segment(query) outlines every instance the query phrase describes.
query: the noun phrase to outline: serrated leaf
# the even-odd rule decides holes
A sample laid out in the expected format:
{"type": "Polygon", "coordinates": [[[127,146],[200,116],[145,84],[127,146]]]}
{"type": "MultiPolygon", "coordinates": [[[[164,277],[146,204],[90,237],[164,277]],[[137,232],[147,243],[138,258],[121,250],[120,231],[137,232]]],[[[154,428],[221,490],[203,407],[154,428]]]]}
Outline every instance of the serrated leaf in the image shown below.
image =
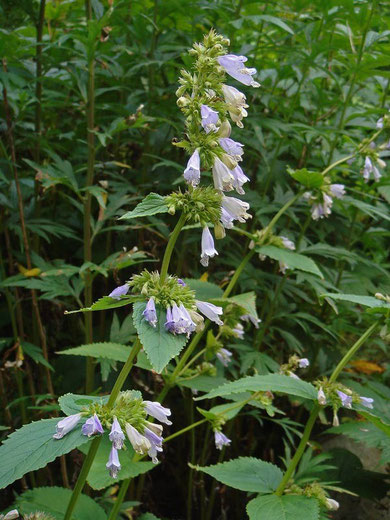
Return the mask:
{"type": "Polygon", "coordinates": [[[271,493],[275,491],[281,480],[283,475],[281,470],[276,466],[270,463],[251,457],[239,457],[239,458],[211,466],[205,467],[194,466],[197,470],[206,473],[222,483],[239,490],[251,492],[271,493]]]}
{"type": "Polygon", "coordinates": [[[204,301],[208,301],[208,300],[222,297],[224,291],[218,286],[210,282],[198,280],[199,279],[195,279],[183,278],[184,282],[193,290],[195,291],[196,299],[204,301]]]}
{"type": "Polygon", "coordinates": [[[288,167],[288,173],[297,181],[308,189],[319,188],[323,185],[324,181],[324,177],[321,173],[314,171],[309,171],[305,168],[298,170],[293,170],[288,167]]]}
{"type": "MultiPolygon", "coordinates": [[[[40,487],[25,492],[17,498],[16,503],[17,508],[23,516],[38,511],[42,511],[51,515],[57,520],[63,520],[70,498],[72,494],[72,490],[59,487],[40,487]]],[[[91,520],[92,517],[95,520],[106,520],[106,515],[104,509],[97,504],[95,500],[88,496],[81,494],[78,499],[76,506],[72,514],[72,520],[91,520]]]]}
{"type": "Polygon", "coordinates": [[[126,362],[132,347],[112,342],[102,342],[100,343],[87,344],[57,352],[57,354],[66,355],[70,355],[87,356],[97,358],[105,358],[122,362],[126,362]]]}
{"type": "Polygon", "coordinates": [[[317,399],[317,392],[314,386],[307,382],[284,375],[278,374],[272,374],[268,375],[260,375],[245,377],[235,381],[228,383],[216,388],[207,394],[194,400],[208,399],[216,397],[225,397],[234,393],[250,391],[254,392],[261,391],[268,391],[284,393],[304,398],[313,400],[317,399]]]}
{"type": "Polygon", "coordinates": [[[165,202],[165,198],[155,193],[150,193],[142,202],[137,205],[135,209],[122,215],[118,220],[136,218],[155,215],[155,214],[164,213],[168,212],[168,207],[165,202]]]}
{"type": "Polygon", "coordinates": [[[258,320],[258,317],[256,307],[256,293],[252,291],[251,292],[245,293],[231,297],[228,299],[244,308],[247,314],[258,320]]]}
{"type": "Polygon", "coordinates": [[[72,311],[65,311],[65,314],[71,314],[81,312],[87,312],[101,310],[111,309],[128,305],[138,300],[140,296],[124,296],[119,299],[115,299],[108,296],[104,296],[95,302],[92,306],[72,311]]]}
{"type": "Polygon", "coordinates": [[[102,396],[92,396],[75,394],[71,393],[67,393],[58,398],[58,403],[61,409],[66,415],[70,415],[78,413],[92,404],[96,402],[105,403],[107,402],[109,397],[108,395],[102,396]]]}
{"type": "Polygon", "coordinates": [[[10,435],[3,443],[0,448],[0,488],[4,488],[27,473],[42,468],[59,456],[67,453],[79,446],[90,441],[88,437],[82,435],[81,431],[82,419],[76,428],[61,439],[57,440],[53,438],[59,418],[51,418],[31,423],[24,426],[10,435]]]}
{"type": "MultiPolygon", "coordinates": [[[[157,466],[150,461],[133,461],[134,451],[127,439],[125,441],[125,445],[126,449],[119,450],[118,452],[121,468],[116,479],[111,477],[106,467],[110,452],[112,446],[107,434],[103,436],[87,479],[88,483],[93,489],[98,490],[102,489],[128,478],[134,478],[153,469],[157,466]]],[[[87,450],[82,449],[85,454],[87,450]]]]}
{"type": "Polygon", "coordinates": [[[136,302],[134,306],[133,316],[134,324],[145,352],[150,362],[155,370],[160,373],[173,357],[177,356],[187,342],[187,338],[185,334],[173,335],[165,330],[166,314],[165,310],[160,306],[156,304],[156,310],[158,322],[156,327],[152,327],[144,318],[142,314],[146,306],[146,302],[136,302]]]}
{"type": "Polygon", "coordinates": [[[317,499],[294,495],[275,496],[277,495],[267,495],[265,496],[260,496],[250,501],[247,506],[247,511],[250,520],[318,520],[320,511],[317,499]]]}
{"type": "Polygon", "coordinates": [[[321,294],[321,298],[332,298],[333,300],[346,301],[352,303],[354,303],[368,307],[374,311],[372,312],[388,313],[390,309],[390,304],[389,304],[374,297],[369,296],[349,294],[329,293],[321,294]]]}
{"type": "Polygon", "coordinates": [[[315,262],[310,258],[301,254],[291,251],[287,249],[279,248],[275,246],[267,245],[269,246],[262,246],[256,248],[256,252],[269,257],[275,260],[283,262],[291,269],[295,269],[311,273],[323,278],[322,274],[315,262]]]}

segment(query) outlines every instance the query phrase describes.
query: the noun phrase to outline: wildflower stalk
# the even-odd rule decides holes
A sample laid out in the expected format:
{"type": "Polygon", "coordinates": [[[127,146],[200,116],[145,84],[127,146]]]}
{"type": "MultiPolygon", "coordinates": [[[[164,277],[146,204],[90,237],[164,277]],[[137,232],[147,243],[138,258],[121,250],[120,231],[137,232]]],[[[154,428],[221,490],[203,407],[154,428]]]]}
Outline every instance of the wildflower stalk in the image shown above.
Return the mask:
{"type": "MultiPolygon", "coordinates": [[[[315,403],[312,409],[304,430],[303,435],[295,453],[278,487],[275,492],[276,495],[281,496],[285,489],[304,452],[312,430],[321,407],[318,403],[315,403]]],[[[329,380],[329,381],[334,383],[342,371],[359,349],[372,334],[378,326],[381,320],[378,320],[368,328],[364,334],[359,338],[342,359],[334,370],[329,380]]]]}
{"type": "Polygon", "coordinates": [[[175,244],[182,228],[185,222],[185,215],[186,214],[182,213],[173,231],[170,236],[164,255],[162,263],[160,274],[160,280],[162,284],[165,279],[167,274],[170,261],[175,244]]]}

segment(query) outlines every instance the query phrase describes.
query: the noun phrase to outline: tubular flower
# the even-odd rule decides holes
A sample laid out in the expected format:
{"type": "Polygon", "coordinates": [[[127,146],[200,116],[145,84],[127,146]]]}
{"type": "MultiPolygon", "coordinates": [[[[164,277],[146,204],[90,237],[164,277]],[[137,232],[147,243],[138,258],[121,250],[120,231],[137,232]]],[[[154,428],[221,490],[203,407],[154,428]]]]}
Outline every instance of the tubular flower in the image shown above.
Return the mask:
{"type": "Polygon", "coordinates": [[[175,302],[173,305],[167,308],[167,317],[165,325],[166,330],[174,334],[187,334],[188,336],[195,330],[196,326],[184,305],[181,303],[179,307],[175,302]]]}
{"type": "Polygon", "coordinates": [[[239,128],[243,128],[242,119],[248,116],[246,109],[248,106],[246,103],[246,96],[234,87],[226,85],[222,85],[222,90],[229,113],[232,120],[239,128]]]}
{"type": "Polygon", "coordinates": [[[236,337],[240,339],[244,339],[244,329],[242,325],[243,324],[237,323],[235,327],[232,329],[235,334],[236,337]]]}
{"type": "Polygon", "coordinates": [[[221,222],[225,228],[229,229],[232,227],[234,219],[242,223],[252,216],[246,212],[249,208],[249,204],[236,198],[232,197],[223,196],[222,201],[221,222]]]}
{"type": "Polygon", "coordinates": [[[218,317],[224,313],[222,307],[217,306],[213,304],[207,302],[196,300],[195,303],[199,311],[205,316],[212,321],[219,325],[223,325],[223,321],[218,317]]]}
{"type": "Polygon", "coordinates": [[[221,348],[217,351],[216,356],[221,363],[226,367],[228,366],[231,361],[232,354],[233,353],[228,350],[224,348],[221,348]]]}
{"type": "Polygon", "coordinates": [[[160,403],[156,402],[148,401],[144,401],[145,409],[146,413],[153,417],[157,420],[170,426],[172,423],[168,418],[171,414],[170,409],[163,407],[160,403]]]}
{"type": "Polygon", "coordinates": [[[125,440],[125,436],[118,421],[116,417],[115,416],[112,423],[111,430],[109,436],[109,440],[111,441],[113,446],[116,450],[121,449],[123,448],[124,440],[125,440]]]}
{"type": "Polygon", "coordinates": [[[106,467],[109,471],[111,477],[115,479],[118,475],[118,473],[121,469],[121,465],[119,461],[119,458],[117,449],[113,446],[110,452],[109,458],[106,467]]]}
{"type": "Polygon", "coordinates": [[[332,195],[337,198],[340,199],[344,197],[346,192],[345,190],[345,186],[342,184],[331,184],[329,188],[331,192],[332,195]]]}
{"type": "Polygon", "coordinates": [[[202,126],[206,133],[212,131],[214,132],[218,130],[216,125],[219,119],[219,115],[218,112],[212,109],[208,106],[203,104],[200,109],[201,117],[201,122],[202,126]]]}
{"type": "Polygon", "coordinates": [[[162,446],[163,438],[154,431],[153,432],[151,428],[145,427],[144,431],[144,435],[148,440],[150,442],[151,446],[148,451],[148,454],[151,458],[153,463],[156,464],[158,463],[157,454],[157,452],[162,452],[163,450],[162,446]]]}
{"type": "Polygon", "coordinates": [[[298,364],[299,368],[307,368],[310,364],[309,360],[306,358],[302,358],[298,360],[298,364]]]}
{"type": "Polygon", "coordinates": [[[246,322],[248,322],[250,321],[254,326],[257,330],[259,328],[259,324],[261,321],[261,319],[257,318],[254,316],[247,314],[240,316],[240,319],[246,322]]]}
{"type": "Polygon", "coordinates": [[[119,286],[112,291],[108,296],[114,299],[119,300],[121,299],[121,296],[126,295],[129,289],[129,285],[127,284],[123,284],[125,285],[119,286]]]}
{"type": "Polygon", "coordinates": [[[326,507],[330,510],[335,511],[339,509],[339,504],[336,500],[328,498],[326,500],[326,507]]]}
{"type": "Polygon", "coordinates": [[[218,253],[214,246],[214,241],[209,229],[206,225],[203,229],[201,243],[201,257],[200,261],[203,266],[207,267],[209,263],[209,258],[212,258],[216,255],[218,255],[218,253]]]}
{"type": "Polygon", "coordinates": [[[224,434],[220,431],[215,430],[214,432],[215,442],[216,448],[220,450],[225,446],[229,446],[231,442],[231,440],[224,434]]]}
{"type": "Polygon", "coordinates": [[[313,220],[316,220],[321,219],[330,215],[331,213],[331,208],[333,204],[333,199],[328,195],[324,193],[322,195],[322,202],[318,202],[313,204],[311,208],[311,212],[313,220]]]}
{"type": "Polygon", "coordinates": [[[145,309],[142,313],[146,321],[148,321],[151,326],[156,327],[157,323],[157,317],[154,299],[152,296],[148,301],[145,309]]]}
{"type": "Polygon", "coordinates": [[[351,409],[352,407],[352,397],[339,390],[337,390],[337,393],[341,401],[343,407],[345,407],[351,409]]]}
{"type": "Polygon", "coordinates": [[[199,151],[200,150],[196,149],[188,161],[187,166],[184,172],[184,178],[189,185],[195,186],[199,184],[200,180],[200,160],[199,151]]]}
{"type": "Polygon", "coordinates": [[[326,405],[327,401],[325,394],[321,386],[318,391],[317,397],[319,404],[323,406],[326,405]]]}
{"type": "Polygon", "coordinates": [[[82,433],[85,435],[89,437],[99,434],[103,434],[104,432],[103,428],[100,421],[96,413],[93,416],[88,419],[87,420],[82,427],[82,433]]]}
{"type": "Polygon", "coordinates": [[[71,415],[62,419],[57,423],[56,428],[56,432],[53,436],[53,438],[57,439],[61,439],[62,438],[68,433],[76,427],[81,418],[81,413],[76,413],[78,414],[71,415]]]}
{"type": "Polygon", "coordinates": [[[228,137],[224,138],[220,138],[219,141],[221,147],[230,155],[237,161],[241,161],[244,151],[243,149],[244,145],[228,137]]]}
{"type": "Polygon", "coordinates": [[[213,168],[212,167],[213,179],[215,188],[221,191],[232,191],[236,182],[231,170],[217,157],[215,157],[213,168]]]}
{"type": "Polygon", "coordinates": [[[360,399],[360,403],[364,406],[370,409],[373,409],[374,398],[365,397],[361,396],[360,399]]]}
{"type": "Polygon", "coordinates": [[[125,427],[127,436],[135,451],[140,454],[146,454],[151,447],[150,441],[135,428],[130,424],[126,422],[125,427]]]}
{"type": "Polygon", "coordinates": [[[230,170],[234,178],[233,185],[238,194],[244,194],[245,192],[242,187],[245,183],[249,181],[249,179],[244,173],[242,169],[238,164],[234,169],[230,170]]]}
{"type": "Polygon", "coordinates": [[[257,88],[261,85],[253,80],[252,76],[257,72],[255,68],[246,68],[244,64],[248,59],[244,56],[239,56],[232,54],[228,54],[217,59],[219,63],[231,77],[232,77],[243,84],[257,88]]]}
{"type": "Polygon", "coordinates": [[[365,159],[363,170],[363,177],[366,183],[370,180],[371,174],[373,174],[374,179],[377,183],[381,177],[381,174],[379,170],[370,157],[366,156],[365,159]]]}

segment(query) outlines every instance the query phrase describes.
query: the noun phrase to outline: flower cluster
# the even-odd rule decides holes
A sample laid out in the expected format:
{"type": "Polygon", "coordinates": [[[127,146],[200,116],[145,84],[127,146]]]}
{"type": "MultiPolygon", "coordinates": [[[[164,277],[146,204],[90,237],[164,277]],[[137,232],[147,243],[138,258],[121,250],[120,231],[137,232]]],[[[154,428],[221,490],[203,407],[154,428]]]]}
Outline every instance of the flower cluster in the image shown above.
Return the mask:
{"type": "Polygon", "coordinates": [[[286,364],[281,365],[280,369],[280,373],[287,375],[296,379],[300,379],[294,372],[299,369],[304,369],[310,366],[310,361],[306,358],[300,358],[296,355],[292,355],[286,364]]]}
{"type": "Polygon", "coordinates": [[[339,426],[338,411],[342,406],[343,407],[351,410],[353,405],[360,405],[370,409],[373,408],[374,399],[373,398],[361,396],[344,385],[340,383],[330,383],[325,380],[322,382],[316,382],[316,386],[318,387],[318,391],[317,398],[320,405],[324,406],[330,404],[333,409],[333,426],[339,426]]]}
{"type": "Polygon", "coordinates": [[[311,214],[314,221],[320,219],[330,216],[334,198],[340,199],[344,197],[345,193],[345,186],[342,184],[329,184],[323,186],[317,193],[307,192],[304,194],[304,198],[308,201],[311,206],[311,214]]]}
{"type": "MultiPolygon", "coordinates": [[[[214,190],[221,195],[219,222],[214,219],[209,220],[215,227],[216,238],[223,238],[226,229],[232,228],[234,221],[245,222],[250,216],[248,212],[249,204],[237,198],[224,195],[223,193],[235,190],[240,194],[244,194],[243,185],[249,180],[238,163],[242,161],[244,144],[230,138],[231,128],[228,117],[240,128],[244,127],[242,121],[247,115],[246,96],[236,88],[225,83],[226,74],[247,86],[260,87],[253,77],[257,70],[245,66],[247,57],[228,54],[227,48],[229,41],[212,31],[204,39],[203,44],[195,44],[190,53],[196,57],[194,75],[184,70],[180,79],[181,85],[177,91],[178,105],[185,115],[187,140],[175,144],[184,148],[191,154],[184,172],[184,178],[192,191],[201,182],[201,170],[212,170],[214,190]]],[[[206,224],[203,226],[201,264],[206,267],[210,258],[218,254],[215,248],[213,238],[206,224]]]]}
{"type": "Polygon", "coordinates": [[[118,451],[124,449],[126,436],[136,452],[143,455],[148,454],[154,463],[158,462],[157,456],[158,452],[162,452],[162,435],[163,427],[159,424],[147,420],[147,416],[151,416],[155,420],[168,425],[172,424],[168,418],[171,414],[170,410],[157,402],[143,401],[138,392],[126,391],[120,393],[112,409],[108,409],[107,405],[96,402],[87,409],[61,419],[56,426],[56,433],[52,436],[56,439],[60,439],[76,427],[83,416],[89,416],[81,428],[82,434],[90,437],[104,434],[103,425],[110,430],[109,439],[112,443],[108,461],[106,466],[111,476],[116,478],[121,468],[118,451]]]}

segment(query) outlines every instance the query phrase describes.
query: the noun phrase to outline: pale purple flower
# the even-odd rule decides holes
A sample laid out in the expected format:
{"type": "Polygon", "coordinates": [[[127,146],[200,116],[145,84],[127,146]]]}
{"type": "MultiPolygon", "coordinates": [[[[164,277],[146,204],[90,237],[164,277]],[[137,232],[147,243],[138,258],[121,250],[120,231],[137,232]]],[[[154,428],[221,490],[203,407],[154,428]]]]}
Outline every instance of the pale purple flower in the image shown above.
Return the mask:
{"type": "Polygon", "coordinates": [[[331,194],[335,197],[339,199],[343,198],[345,195],[345,186],[342,184],[331,184],[330,187],[331,194]]]}
{"type": "Polygon", "coordinates": [[[224,446],[229,446],[231,442],[231,441],[223,432],[215,430],[214,432],[215,440],[215,444],[217,449],[221,451],[224,446]]]}
{"type": "Polygon", "coordinates": [[[196,149],[188,161],[187,166],[184,172],[184,178],[189,185],[195,186],[199,184],[200,180],[200,158],[198,149],[196,149]]]}
{"type": "Polygon", "coordinates": [[[185,287],[187,285],[182,279],[178,278],[177,283],[182,286],[185,287]]]}
{"type": "Polygon", "coordinates": [[[136,453],[142,454],[146,454],[151,447],[151,443],[146,437],[138,432],[138,430],[128,423],[126,423],[125,426],[127,436],[134,449],[136,453]]]}
{"type": "Polygon", "coordinates": [[[321,386],[318,391],[317,398],[320,405],[326,405],[327,401],[325,394],[321,386]]]}
{"type": "Polygon", "coordinates": [[[148,301],[145,309],[142,313],[146,321],[148,321],[151,326],[156,327],[157,323],[157,317],[154,299],[152,296],[148,301]]]}
{"type": "Polygon", "coordinates": [[[87,436],[90,437],[99,434],[103,434],[104,432],[103,428],[99,419],[96,413],[93,416],[88,419],[87,420],[82,427],[82,433],[87,436]]]}
{"type": "Polygon", "coordinates": [[[14,520],[20,518],[19,513],[17,509],[14,509],[5,514],[5,516],[1,515],[0,514],[0,519],[7,520],[14,520]]]}
{"type": "Polygon", "coordinates": [[[298,360],[298,364],[299,368],[307,368],[310,364],[309,360],[306,358],[302,358],[298,360]]]}
{"type": "Polygon", "coordinates": [[[109,458],[106,467],[109,471],[109,473],[112,478],[116,479],[121,468],[121,464],[120,463],[117,449],[113,446],[110,452],[109,458]]]}
{"type": "Polygon", "coordinates": [[[289,239],[288,238],[284,236],[280,236],[281,241],[282,239],[283,246],[287,249],[291,250],[295,250],[295,246],[294,242],[289,239]]]}
{"type": "Polygon", "coordinates": [[[170,332],[173,332],[174,327],[174,323],[172,313],[171,307],[169,305],[166,310],[166,316],[165,329],[170,332]]]}
{"type": "Polygon", "coordinates": [[[326,506],[328,510],[330,510],[335,511],[339,509],[339,504],[336,500],[328,498],[326,500],[326,506]]]}
{"type": "Polygon", "coordinates": [[[166,330],[174,334],[187,334],[188,336],[195,330],[196,326],[187,310],[182,303],[179,307],[176,303],[173,303],[171,307],[168,305],[167,312],[167,317],[165,325],[166,330]]]}
{"type": "Polygon", "coordinates": [[[244,145],[231,139],[232,138],[226,137],[228,138],[220,138],[219,141],[221,147],[230,155],[237,161],[241,161],[244,151],[243,149],[244,145]]]}
{"type": "Polygon", "coordinates": [[[373,398],[365,397],[361,396],[363,397],[360,397],[360,403],[364,406],[370,409],[373,409],[373,404],[374,400],[373,398]]]}
{"type": "Polygon", "coordinates": [[[209,258],[213,258],[216,255],[218,255],[218,253],[214,246],[214,241],[209,229],[206,225],[203,229],[201,243],[201,256],[200,263],[205,267],[207,267],[209,263],[209,258]]]}
{"type": "Polygon", "coordinates": [[[195,303],[199,311],[209,319],[219,325],[223,325],[223,321],[219,318],[223,313],[223,308],[208,302],[196,300],[195,303]]]}
{"type": "Polygon", "coordinates": [[[221,363],[226,367],[228,366],[231,361],[232,351],[231,353],[228,349],[222,348],[221,348],[217,351],[216,356],[221,363]]]}
{"type": "Polygon", "coordinates": [[[146,413],[159,421],[168,425],[171,425],[172,423],[168,418],[171,414],[171,410],[162,406],[159,402],[144,401],[145,409],[146,413]]]}
{"type": "Polygon", "coordinates": [[[250,208],[249,204],[234,197],[223,196],[222,200],[222,204],[221,221],[224,226],[229,229],[231,226],[231,224],[235,219],[242,223],[252,216],[246,212],[250,208]]]}
{"type": "Polygon", "coordinates": [[[214,185],[215,188],[221,191],[230,191],[234,189],[235,179],[234,175],[233,175],[231,170],[217,157],[215,158],[212,170],[214,185]]]}
{"type": "Polygon", "coordinates": [[[352,397],[339,390],[337,390],[337,393],[341,401],[343,407],[351,409],[352,407],[352,397]]]}
{"type": "Polygon", "coordinates": [[[123,448],[125,436],[118,421],[115,415],[112,423],[111,430],[109,435],[109,439],[112,443],[113,447],[118,450],[123,448]]]}
{"type": "Polygon", "coordinates": [[[379,118],[376,124],[376,128],[379,129],[383,129],[383,122],[384,120],[382,116],[381,118],[379,118]]]}
{"type": "Polygon", "coordinates": [[[112,291],[108,296],[114,299],[119,300],[121,299],[121,296],[126,295],[129,289],[129,285],[127,284],[123,284],[125,285],[119,286],[112,291]]]}
{"type": "Polygon", "coordinates": [[[378,182],[381,177],[381,174],[379,170],[373,163],[370,157],[366,156],[365,159],[363,171],[363,177],[366,183],[367,182],[368,182],[372,173],[376,182],[378,182]]]}
{"type": "Polygon", "coordinates": [[[245,314],[240,317],[240,319],[246,322],[248,322],[250,321],[254,326],[257,330],[259,328],[259,324],[261,321],[261,319],[257,318],[256,317],[249,314],[245,314]]]}
{"type": "Polygon", "coordinates": [[[288,376],[294,378],[292,379],[300,380],[300,379],[294,372],[290,371],[288,371],[287,374],[288,376]]]}
{"type": "Polygon", "coordinates": [[[324,193],[323,192],[322,197],[323,198],[322,202],[318,202],[312,205],[311,210],[311,212],[313,220],[316,220],[321,219],[330,215],[331,214],[331,210],[333,203],[333,198],[328,195],[324,193]]]}
{"type": "Polygon", "coordinates": [[[244,339],[244,329],[242,325],[243,324],[237,323],[235,327],[232,330],[239,339],[244,339]]]}
{"type": "Polygon", "coordinates": [[[181,317],[182,320],[185,324],[185,331],[184,331],[187,335],[188,336],[193,332],[194,332],[196,328],[196,324],[193,321],[188,311],[183,304],[180,304],[179,309],[181,313],[182,319],[181,317]]]}
{"type": "Polygon", "coordinates": [[[246,109],[247,107],[245,95],[238,90],[234,87],[226,85],[222,85],[222,90],[229,113],[232,120],[239,128],[243,128],[242,119],[248,116],[246,109]]]}
{"type": "Polygon", "coordinates": [[[233,186],[239,194],[244,194],[245,192],[242,187],[245,183],[249,181],[249,179],[244,173],[242,169],[238,164],[234,169],[231,170],[231,174],[234,176],[233,186]]]}
{"type": "Polygon", "coordinates": [[[201,122],[202,126],[206,132],[207,134],[211,131],[215,132],[217,129],[216,123],[217,123],[219,119],[219,115],[218,112],[203,104],[202,106],[201,104],[201,122]]]}
{"type": "Polygon", "coordinates": [[[230,54],[219,57],[218,60],[219,64],[222,66],[229,75],[238,81],[248,86],[251,86],[256,88],[260,86],[259,83],[255,82],[252,77],[257,72],[255,68],[246,68],[244,64],[248,59],[244,56],[239,56],[230,54]]]}
{"type": "Polygon", "coordinates": [[[150,449],[148,450],[148,454],[151,458],[153,463],[156,464],[158,463],[157,454],[157,452],[161,452],[163,451],[162,444],[163,438],[154,431],[153,432],[151,428],[145,427],[144,431],[144,435],[149,441],[151,445],[150,449]]]}
{"type": "Polygon", "coordinates": [[[60,439],[64,437],[68,433],[76,427],[81,418],[81,414],[77,413],[66,417],[60,420],[56,425],[56,433],[52,437],[56,439],[60,439]]]}

